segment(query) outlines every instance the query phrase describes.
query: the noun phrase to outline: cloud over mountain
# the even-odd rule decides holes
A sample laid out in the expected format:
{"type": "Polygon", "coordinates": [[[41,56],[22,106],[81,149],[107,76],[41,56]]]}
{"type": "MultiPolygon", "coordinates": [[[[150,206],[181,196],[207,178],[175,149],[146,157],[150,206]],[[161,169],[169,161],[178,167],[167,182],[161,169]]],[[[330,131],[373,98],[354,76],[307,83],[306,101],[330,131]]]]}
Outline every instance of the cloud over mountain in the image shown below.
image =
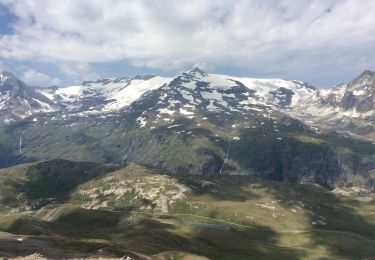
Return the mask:
{"type": "Polygon", "coordinates": [[[69,0],[65,1],[32,1],[0,0],[0,1],[17,19],[11,22],[12,33],[0,35],[0,57],[5,59],[32,60],[60,63],[72,62],[89,63],[108,63],[125,61],[134,66],[171,70],[182,69],[197,64],[206,64],[207,68],[228,67],[242,69],[263,75],[273,73],[288,77],[299,75],[309,77],[318,72],[321,78],[333,77],[326,75],[327,68],[332,73],[351,71],[359,72],[366,68],[375,68],[375,55],[373,48],[375,41],[375,17],[370,10],[374,10],[375,2],[367,0],[293,1],[288,0],[278,1],[241,0],[237,1],[177,1],[173,0],[159,1],[120,1],[116,0],[100,1],[69,0]]]}

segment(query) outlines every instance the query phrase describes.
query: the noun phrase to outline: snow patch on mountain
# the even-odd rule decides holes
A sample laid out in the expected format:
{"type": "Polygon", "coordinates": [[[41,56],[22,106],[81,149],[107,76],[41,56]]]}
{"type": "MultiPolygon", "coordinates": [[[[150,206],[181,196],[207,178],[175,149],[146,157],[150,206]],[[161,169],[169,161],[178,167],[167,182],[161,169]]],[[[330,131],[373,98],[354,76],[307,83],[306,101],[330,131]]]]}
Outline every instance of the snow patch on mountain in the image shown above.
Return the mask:
{"type": "Polygon", "coordinates": [[[111,92],[108,96],[108,100],[114,100],[104,106],[103,110],[106,111],[118,110],[129,105],[138,99],[146,92],[151,91],[157,89],[171,80],[170,78],[167,78],[156,76],[152,78],[147,80],[141,80],[136,79],[132,80],[124,87],[116,91],[111,92]]]}
{"type": "MultiPolygon", "coordinates": [[[[144,112],[149,111],[157,114],[157,120],[170,121],[176,116],[183,116],[187,118],[196,117],[200,111],[229,114],[234,113],[240,113],[245,117],[252,114],[261,114],[267,117],[273,111],[284,113],[314,125],[318,122],[329,122],[333,127],[337,120],[345,120],[352,118],[373,118],[375,114],[375,73],[367,71],[351,82],[346,84],[341,84],[330,89],[317,89],[304,82],[292,80],[248,78],[217,74],[209,74],[196,67],[173,78],[168,78],[150,75],[127,78],[103,79],[95,81],[88,81],[76,86],[43,88],[36,89],[27,86],[10,72],[4,72],[0,74],[0,108],[2,112],[1,121],[6,122],[24,118],[34,114],[59,111],[68,116],[107,115],[113,113],[113,115],[123,109],[131,109],[134,105],[144,112]]],[[[136,122],[144,127],[147,116],[143,116],[136,122]]]]}
{"type": "MultiPolygon", "coordinates": [[[[240,82],[250,89],[255,91],[255,96],[254,101],[265,104],[273,104],[271,105],[279,104],[280,106],[281,101],[285,101],[285,106],[293,107],[298,106],[305,101],[315,93],[315,88],[304,83],[299,81],[290,81],[279,79],[260,79],[254,78],[236,77],[232,77],[232,79],[240,82]],[[283,90],[289,90],[290,92],[283,93],[283,90]],[[289,104],[287,99],[287,98],[290,98],[289,104]],[[287,95],[289,93],[290,97],[287,95]]],[[[223,75],[218,76],[229,78],[230,76],[223,75]]]]}
{"type": "Polygon", "coordinates": [[[96,113],[105,113],[117,111],[128,106],[141,97],[145,92],[155,90],[171,80],[172,79],[156,76],[143,78],[137,77],[133,79],[121,78],[121,80],[115,79],[100,80],[93,82],[86,82],[79,86],[72,86],[59,88],[41,89],[39,90],[42,94],[51,99],[64,105],[69,110],[87,110],[87,113],[95,114],[96,113]]]}
{"type": "Polygon", "coordinates": [[[33,114],[40,113],[52,112],[57,110],[57,107],[51,100],[35,91],[35,89],[26,85],[13,74],[9,72],[5,71],[0,74],[0,123],[9,123],[18,120],[23,119],[33,114]]]}

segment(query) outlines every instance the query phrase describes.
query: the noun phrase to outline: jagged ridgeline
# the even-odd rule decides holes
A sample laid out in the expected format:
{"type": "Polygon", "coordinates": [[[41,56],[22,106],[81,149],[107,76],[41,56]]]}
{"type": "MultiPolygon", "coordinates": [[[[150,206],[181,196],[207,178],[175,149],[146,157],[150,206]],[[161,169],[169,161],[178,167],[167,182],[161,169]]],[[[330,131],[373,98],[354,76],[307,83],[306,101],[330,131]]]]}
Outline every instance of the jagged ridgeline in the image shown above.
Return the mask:
{"type": "Polygon", "coordinates": [[[152,75],[84,82],[81,86],[56,87],[44,89],[27,86],[10,73],[3,73],[1,77],[0,96],[2,123],[0,131],[1,166],[5,167],[21,163],[59,158],[81,161],[121,164],[135,162],[181,174],[228,175],[248,175],[273,180],[297,183],[316,183],[330,189],[343,186],[353,186],[374,190],[375,153],[373,121],[374,109],[368,97],[374,95],[374,73],[367,71],[352,82],[329,89],[319,89],[299,81],[287,81],[279,79],[257,79],[211,74],[195,68],[172,79],[152,75]]]}

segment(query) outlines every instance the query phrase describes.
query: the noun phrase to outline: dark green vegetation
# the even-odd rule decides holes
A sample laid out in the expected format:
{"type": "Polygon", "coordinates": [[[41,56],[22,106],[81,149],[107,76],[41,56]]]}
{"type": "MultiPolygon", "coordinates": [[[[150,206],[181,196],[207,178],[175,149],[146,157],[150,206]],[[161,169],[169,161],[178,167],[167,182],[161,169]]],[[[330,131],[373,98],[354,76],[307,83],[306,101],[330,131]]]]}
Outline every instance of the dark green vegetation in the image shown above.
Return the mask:
{"type": "Polygon", "coordinates": [[[0,253],[4,255],[27,255],[34,252],[29,248],[36,248],[44,255],[51,258],[100,256],[119,257],[130,251],[157,259],[167,259],[172,256],[178,256],[182,259],[264,259],[371,259],[375,254],[375,200],[372,194],[363,194],[360,190],[344,189],[333,192],[312,184],[293,184],[261,180],[250,176],[204,175],[185,175],[170,173],[135,164],[129,164],[120,168],[96,164],[55,160],[41,163],[21,165],[0,171],[0,253]],[[16,241],[21,237],[23,242],[16,241]]]}
{"type": "Polygon", "coordinates": [[[94,163],[76,162],[61,160],[54,160],[47,162],[43,162],[36,164],[19,165],[14,168],[4,170],[0,170],[1,174],[0,179],[0,203],[9,207],[14,207],[30,210],[39,208],[50,203],[62,203],[66,201],[69,195],[79,184],[84,183],[109,171],[114,169],[114,167],[102,165],[94,163]]]}
{"type": "Polygon", "coordinates": [[[190,119],[176,114],[171,122],[168,114],[156,114],[144,115],[148,122],[157,122],[140,128],[136,119],[142,114],[137,109],[109,117],[103,118],[93,116],[79,119],[79,125],[76,118],[55,115],[56,120],[51,120],[52,115],[40,116],[37,122],[25,121],[0,128],[0,143],[2,142],[8,158],[0,158],[2,166],[15,164],[21,161],[35,161],[59,158],[78,161],[89,161],[121,165],[128,162],[136,162],[178,173],[188,173],[209,175],[230,174],[251,175],[267,179],[297,183],[317,183],[329,189],[342,186],[356,186],[372,190],[375,186],[374,177],[370,174],[374,168],[375,145],[370,142],[323,130],[319,132],[314,131],[299,121],[277,113],[262,114],[248,113],[245,117],[240,113],[227,116],[222,113],[201,113],[190,119]],[[22,135],[22,146],[19,150],[19,140],[22,135]],[[5,140],[14,140],[6,144],[5,140]]]}

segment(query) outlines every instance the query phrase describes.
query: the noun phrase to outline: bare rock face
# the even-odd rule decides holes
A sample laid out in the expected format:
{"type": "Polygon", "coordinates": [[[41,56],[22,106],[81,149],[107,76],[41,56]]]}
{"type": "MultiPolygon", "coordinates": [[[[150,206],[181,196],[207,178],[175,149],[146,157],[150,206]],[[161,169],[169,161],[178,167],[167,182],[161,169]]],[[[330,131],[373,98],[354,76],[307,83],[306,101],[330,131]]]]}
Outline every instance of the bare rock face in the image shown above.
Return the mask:
{"type": "Polygon", "coordinates": [[[375,105],[375,72],[370,71],[366,71],[352,81],[346,84],[342,84],[327,91],[326,95],[322,96],[318,94],[318,101],[323,105],[334,108],[338,108],[342,110],[342,112],[349,111],[353,111],[357,112],[356,116],[361,116],[365,117],[374,115],[375,105]]]}
{"type": "Polygon", "coordinates": [[[348,90],[346,94],[347,98],[346,99],[347,103],[345,104],[347,109],[354,108],[359,112],[365,113],[371,111],[375,109],[375,72],[366,71],[360,75],[360,76],[350,83],[348,84],[347,89],[348,90]]]}
{"type": "Polygon", "coordinates": [[[58,107],[56,104],[45,96],[39,93],[33,88],[28,86],[14,75],[11,72],[5,71],[0,73],[0,123],[7,123],[19,120],[27,117],[31,115],[37,113],[57,111],[58,107]]]}

